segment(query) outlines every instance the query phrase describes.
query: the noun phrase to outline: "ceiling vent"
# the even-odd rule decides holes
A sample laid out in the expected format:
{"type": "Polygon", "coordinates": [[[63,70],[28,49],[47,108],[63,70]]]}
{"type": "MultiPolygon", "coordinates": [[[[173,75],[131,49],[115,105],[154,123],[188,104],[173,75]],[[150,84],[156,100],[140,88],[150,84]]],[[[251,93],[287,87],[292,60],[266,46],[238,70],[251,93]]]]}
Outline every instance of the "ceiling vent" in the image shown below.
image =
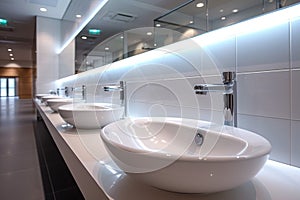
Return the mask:
{"type": "Polygon", "coordinates": [[[29,3],[41,5],[46,6],[57,7],[58,0],[29,0],[29,3]]]}
{"type": "Polygon", "coordinates": [[[130,15],[128,14],[118,13],[112,16],[111,17],[112,20],[124,22],[133,22],[131,21],[135,20],[136,16],[130,15]]]}

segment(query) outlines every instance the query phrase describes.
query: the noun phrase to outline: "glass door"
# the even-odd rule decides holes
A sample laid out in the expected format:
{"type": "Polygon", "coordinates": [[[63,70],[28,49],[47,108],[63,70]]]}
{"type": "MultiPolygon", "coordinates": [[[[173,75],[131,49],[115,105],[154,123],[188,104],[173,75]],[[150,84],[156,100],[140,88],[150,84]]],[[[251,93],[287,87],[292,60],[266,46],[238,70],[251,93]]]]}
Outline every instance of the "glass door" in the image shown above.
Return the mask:
{"type": "Polygon", "coordinates": [[[0,91],[1,89],[0,93],[1,97],[12,97],[16,96],[16,78],[14,77],[1,77],[0,80],[0,91]]]}

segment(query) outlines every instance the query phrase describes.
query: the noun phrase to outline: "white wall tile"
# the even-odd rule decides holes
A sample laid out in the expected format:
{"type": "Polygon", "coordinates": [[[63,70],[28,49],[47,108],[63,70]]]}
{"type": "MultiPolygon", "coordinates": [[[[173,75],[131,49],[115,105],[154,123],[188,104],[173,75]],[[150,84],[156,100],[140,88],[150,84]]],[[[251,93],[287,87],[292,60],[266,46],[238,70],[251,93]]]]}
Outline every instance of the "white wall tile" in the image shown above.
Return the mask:
{"type": "Polygon", "coordinates": [[[217,124],[223,124],[223,112],[217,111],[207,110],[195,108],[187,107],[172,106],[159,104],[157,103],[152,103],[138,102],[134,101],[136,102],[130,102],[128,110],[128,116],[135,117],[175,117],[202,120],[216,123],[217,124]]]}
{"type": "Polygon", "coordinates": [[[296,120],[300,120],[300,88],[299,90],[300,82],[300,70],[292,70],[291,75],[292,80],[291,83],[292,83],[291,88],[291,99],[292,105],[291,109],[292,115],[292,119],[296,120]]]}
{"type": "Polygon", "coordinates": [[[238,90],[237,99],[238,113],[244,114],[255,115],[288,119],[290,118],[290,71],[280,71],[278,72],[268,72],[260,73],[242,74],[238,74],[237,79],[237,92],[238,90]]]}
{"type": "Polygon", "coordinates": [[[290,164],[290,156],[291,138],[290,131],[291,133],[290,125],[290,121],[281,119],[261,117],[255,116],[244,115],[238,114],[238,127],[249,130],[258,134],[268,139],[272,146],[272,151],[270,157],[270,159],[290,164]]]}
{"type": "Polygon", "coordinates": [[[159,80],[155,81],[139,82],[135,82],[127,83],[128,97],[130,100],[135,101],[154,103],[160,103],[160,104],[176,106],[191,107],[202,109],[209,109],[222,111],[224,106],[223,105],[223,96],[222,92],[213,92],[206,95],[196,95],[194,89],[194,84],[205,83],[222,83],[221,78],[216,76],[217,77],[196,77],[180,79],[159,80]]]}
{"type": "Polygon", "coordinates": [[[235,38],[230,38],[227,40],[219,42],[221,43],[216,43],[203,47],[204,51],[206,54],[203,59],[204,59],[203,64],[203,68],[211,68],[212,64],[217,67],[217,68],[220,72],[221,73],[225,71],[236,71],[236,38],[234,37],[235,38]]]}
{"type": "MultiPolygon", "coordinates": [[[[235,38],[231,38],[221,42],[208,45],[202,47],[198,43],[191,45],[186,45],[180,50],[175,52],[178,55],[188,61],[194,68],[194,72],[189,72],[192,76],[192,74],[204,76],[207,75],[215,75],[220,74],[224,71],[235,71],[236,59],[236,49],[235,38]]],[[[185,74],[189,75],[186,71],[185,74]]]]}
{"type": "Polygon", "coordinates": [[[300,133],[300,121],[292,121],[291,124],[292,125],[291,128],[292,132],[291,133],[292,140],[291,153],[291,161],[292,165],[300,167],[300,133]]]}
{"type": "Polygon", "coordinates": [[[292,68],[300,68],[300,32],[300,17],[298,17],[291,21],[291,64],[292,68]]]}
{"type": "Polygon", "coordinates": [[[268,70],[275,69],[280,69],[289,68],[289,23],[285,23],[275,27],[267,29],[257,32],[242,35],[237,37],[237,71],[239,72],[268,70]]]}

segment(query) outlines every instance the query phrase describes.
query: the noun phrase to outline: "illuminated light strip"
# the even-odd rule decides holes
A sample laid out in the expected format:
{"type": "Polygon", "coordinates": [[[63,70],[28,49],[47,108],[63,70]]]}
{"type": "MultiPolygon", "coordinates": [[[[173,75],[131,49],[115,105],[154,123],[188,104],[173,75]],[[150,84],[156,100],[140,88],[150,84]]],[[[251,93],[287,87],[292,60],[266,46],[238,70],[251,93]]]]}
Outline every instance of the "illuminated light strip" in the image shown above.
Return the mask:
{"type": "Polygon", "coordinates": [[[228,39],[233,38],[240,35],[247,34],[255,32],[273,27],[281,24],[286,23],[291,19],[300,16],[300,3],[293,6],[287,8],[283,8],[279,10],[276,10],[270,13],[265,14],[246,21],[240,22],[231,26],[225,27],[197,36],[192,39],[200,45],[205,46],[216,43],[224,41],[228,39]]]}
{"type": "Polygon", "coordinates": [[[60,48],[60,49],[57,50],[57,54],[60,54],[71,42],[79,33],[94,17],[101,9],[109,0],[104,0],[100,2],[98,6],[96,6],[95,10],[91,13],[89,17],[87,17],[87,18],[79,27],[70,37],[60,48]]]}

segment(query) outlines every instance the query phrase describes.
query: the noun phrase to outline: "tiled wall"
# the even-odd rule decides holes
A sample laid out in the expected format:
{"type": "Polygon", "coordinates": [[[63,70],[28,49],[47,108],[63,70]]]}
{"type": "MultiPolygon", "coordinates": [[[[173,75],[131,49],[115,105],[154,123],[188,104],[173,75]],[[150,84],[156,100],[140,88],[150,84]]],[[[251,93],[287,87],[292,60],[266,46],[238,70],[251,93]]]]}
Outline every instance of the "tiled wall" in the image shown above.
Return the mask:
{"type": "MultiPolygon", "coordinates": [[[[127,80],[127,87],[129,103],[129,115],[134,116],[168,116],[183,117],[207,120],[222,124],[223,118],[222,110],[223,106],[222,93],[211,93],[205,96],[195,95],[193,89],[195,83],[222,83],[220,73],[224,71],[237,71],[237,92],[238,126],[255,132],[267,138],[271,143],[273,147],[271,158],[278,161],[300,167],[300,114],[300,94],[299,90],[300,82],[300,18],[298,17],[258,31],[251,31],[251,33],[235,34],[217,41],[213,38],[211,43],[200,46],[203,42],[203,38],[207,38],[216,32],[197,37],[142,54],[93,70],[57,81],[57,85],[70,87],[86,85],[88,89],[88,101],[111,101],[111,94],[102,92],[101,86],[110,83],[116,83],[120,80],[127,80]]],[[[117,102],[118,94],[113,94],[113,102],[117,102]]]]}

